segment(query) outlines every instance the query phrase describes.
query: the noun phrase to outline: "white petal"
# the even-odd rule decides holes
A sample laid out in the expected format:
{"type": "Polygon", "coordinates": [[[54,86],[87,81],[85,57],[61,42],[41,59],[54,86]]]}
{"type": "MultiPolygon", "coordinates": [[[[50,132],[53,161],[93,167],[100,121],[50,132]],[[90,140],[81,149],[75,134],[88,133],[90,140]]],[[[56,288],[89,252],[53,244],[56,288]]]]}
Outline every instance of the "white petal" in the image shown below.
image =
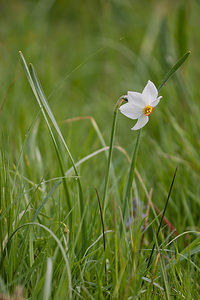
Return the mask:
{"type": "Polygon", "coordinates": [[[128,101],[132,102],[136,105],[140,107],[144,108],[145,104],[144,100],[143,102],[143,97],[141,93],[135,92],[133,92],[129,91],[128,94],[128,101]]]}
{"type": "Polygon", "coordinates": [[[134,127],[130,129],[135,130],[136,130],[140,129],[145,126],[149,119],[149,117],[143,114],[138,118],[138,120],[134,127]]]}
{"type": "Polygon", "coordinates": [[[147,105],[151,105],[152,102],[155,101],[158,95],[158,93],[157,89],[153,83],[149,80],[142,93],[143,97],[143,99],[147,105]]]}
{"type": "Polygon", "coordinates": [[[160,96],[150,104],[152,105],[150,106],[154,107],[159,103],[161,98],[163,97],[161,96],[160,96]]]}
{"type": "Polygon", "coordinates": [[[136,119],[140,117],[143,112],[142,108],[139,107],[135,105],[131,102],[129,102],[127,103],[122,105],[119,109],[121,112],[123,114],[129,118],[134,119],[136,119]]]}

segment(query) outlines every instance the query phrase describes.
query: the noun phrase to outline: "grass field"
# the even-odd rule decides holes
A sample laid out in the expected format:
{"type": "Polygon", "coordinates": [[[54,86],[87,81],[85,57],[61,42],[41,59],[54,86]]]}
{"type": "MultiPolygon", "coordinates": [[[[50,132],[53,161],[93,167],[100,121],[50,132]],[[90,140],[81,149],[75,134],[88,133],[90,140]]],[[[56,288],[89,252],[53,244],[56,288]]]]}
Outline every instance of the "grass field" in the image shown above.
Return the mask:
{"type": "Polygon", "coordinates": [[[200,126],[199,51],[200,3],[194,0],[162,1],[154,0],[66,1],[62,0],[20,1],[0,1],[0,229],[0,299],[147,299],[200,299],[200,126]],[[163,97],[144,128],[138,131],[132,131],[135,121],[127,118],[118,111],[117,100],[129,91],[142,92],[149,79],[159,88],[164,78],[166,82],[158,92],[163,97]],[[174,182],[173,177],[178,166],[174,182]]]}

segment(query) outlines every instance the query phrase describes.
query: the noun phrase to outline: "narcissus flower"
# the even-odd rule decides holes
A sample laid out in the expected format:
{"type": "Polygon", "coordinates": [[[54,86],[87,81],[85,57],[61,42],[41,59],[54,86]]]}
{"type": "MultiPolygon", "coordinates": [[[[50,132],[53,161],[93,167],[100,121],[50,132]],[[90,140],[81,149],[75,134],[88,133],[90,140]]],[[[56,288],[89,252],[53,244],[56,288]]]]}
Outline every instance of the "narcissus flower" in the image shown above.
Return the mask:
{"type": "Polygon", "coordinates": [[[142,93],[134,92],[130,91],[129,90],[128,95],[121,97],[123,98],[127,100],[128,100],[128,102],[124,104],[119,108],[122,114],[126,116],[131,119],[138,119],[135,125],[132,129],[133,130],[137,130],[145,126],[148,121],[149,121],[149,117],[153,111],[154,107],[158,104],[162,96],[158,97],[158,91],[154,84],[149,80],[142,93]]]}

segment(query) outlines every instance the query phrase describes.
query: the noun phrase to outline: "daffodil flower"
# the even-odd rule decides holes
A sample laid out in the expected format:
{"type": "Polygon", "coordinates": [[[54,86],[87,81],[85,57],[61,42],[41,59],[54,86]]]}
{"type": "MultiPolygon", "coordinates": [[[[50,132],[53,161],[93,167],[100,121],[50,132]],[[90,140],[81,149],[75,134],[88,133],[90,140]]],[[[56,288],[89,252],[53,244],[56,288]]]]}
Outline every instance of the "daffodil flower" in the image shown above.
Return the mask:
{"type": "Polygon", "coordinates": [[[129,90],[128,95],[121,97],[129,101],[127,103],[122,105],[119,109],[120,109],[121,113],[131,119],[138,119],[135,125],[132,129],[132,130],[136,130],[140,129],[146,125],[149,120],[149,117],[153,111],[154,107],[158,104],[162,96],[158,97],[158,91],[154,84],[149,80],[142,93],[134,92],[130,91],[129,90]]]}

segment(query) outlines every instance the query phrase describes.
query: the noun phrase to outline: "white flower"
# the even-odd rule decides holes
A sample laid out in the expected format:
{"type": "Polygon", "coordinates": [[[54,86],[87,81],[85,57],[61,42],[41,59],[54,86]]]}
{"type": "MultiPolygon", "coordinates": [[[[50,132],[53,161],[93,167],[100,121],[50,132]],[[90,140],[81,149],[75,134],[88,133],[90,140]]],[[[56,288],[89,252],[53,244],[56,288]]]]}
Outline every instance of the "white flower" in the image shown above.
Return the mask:
{"type": "Polygon", "coordinates": [[[149,117],[153,111],[154,107],[158,104],[162,96],[158,97],[158,91],[154,84],[149,80],[142,93],[134,92],[129,91],[127,96],[122,97],[128,100],[129,101],[125,104],[124,104],[119,108],[122,114],[123,114],[129,118],[134,119],[138,119],[137,122],[133,128],[130,128],[133,130],[137,130],[145,126],[148,121],[149,121],[149,117]]]}

